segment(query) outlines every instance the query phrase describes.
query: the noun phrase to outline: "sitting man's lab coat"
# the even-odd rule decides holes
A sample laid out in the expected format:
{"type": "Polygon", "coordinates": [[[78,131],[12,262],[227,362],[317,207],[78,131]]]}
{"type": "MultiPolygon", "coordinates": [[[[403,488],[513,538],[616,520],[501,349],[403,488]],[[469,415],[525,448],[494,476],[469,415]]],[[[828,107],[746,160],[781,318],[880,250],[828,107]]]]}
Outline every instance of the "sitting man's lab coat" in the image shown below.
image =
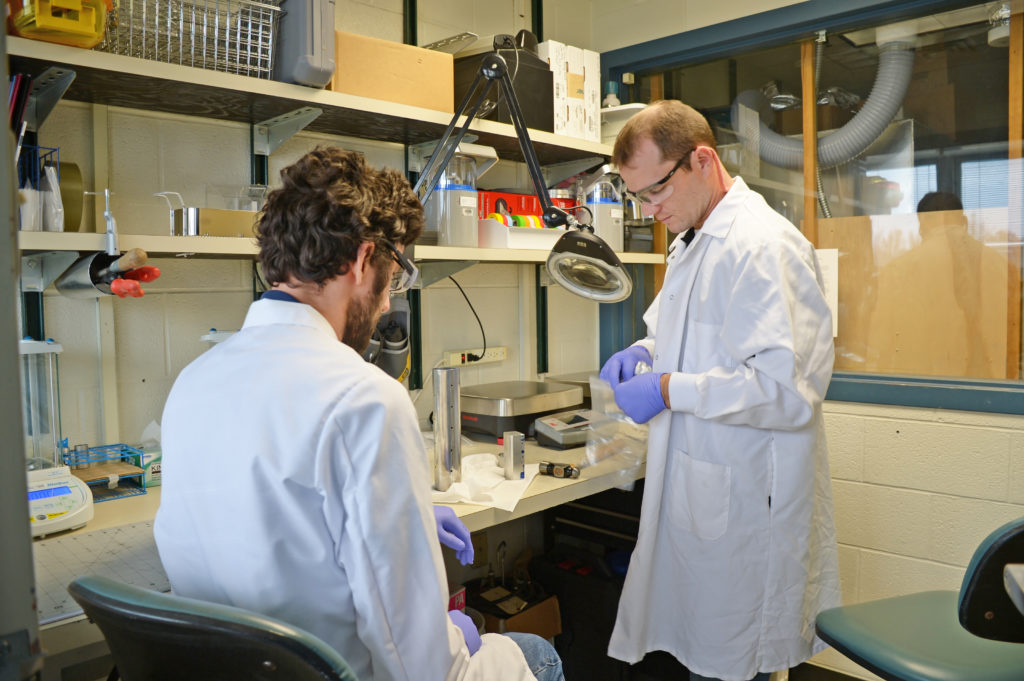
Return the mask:
{"type": "Polygon", "coordinates": [[[462,633],[447,617],[448,589],[430,500],[429,475],[414,409],[403,386],[339,341],[329,323],[309,305],[266,298],[251,305],[243,329],[184,368],[170,393],[163,416],[163,489],[154,531],[160,555],[174,593],[244,608],[282,619],[318,636],[341,653],[361,681],[533,680],[519,647],[508,637],[485,633],[480,650],[470,658],[462,633]]]}

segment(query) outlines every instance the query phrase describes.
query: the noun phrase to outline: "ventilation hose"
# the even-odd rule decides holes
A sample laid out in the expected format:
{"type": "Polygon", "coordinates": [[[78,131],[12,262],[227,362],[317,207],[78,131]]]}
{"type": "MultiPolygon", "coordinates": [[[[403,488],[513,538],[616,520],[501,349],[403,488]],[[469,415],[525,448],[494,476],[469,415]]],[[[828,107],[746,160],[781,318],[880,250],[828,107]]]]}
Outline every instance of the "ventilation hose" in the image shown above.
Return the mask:
{"type": "MultiPolygon", "coordinates": [[[[818,140],[817,150],[819,168],[830,168],[847,162],[858,156],[879,137],[892,120],[902,104],[911,78],[914,56],[913,44],[905,42],[892,42],[880,47],[878,72],[871,93],[861,110],[843,127],[818,140]]],[[[803,146],[800,140],[790,139],[771,130],[757,117],[740,117],[741,106],[760,113],[768,103],[759,90],[749,90],[738,94],[732,110],[733,128],[748,146],[759,140],[759,156],[768,163],[788,169],[801,170],[803,165],[803,146]]]]}
{"type": "MultiPolygon", "coordinates": [[[[827,197],[825,194],[820,165],[816,163],[815,168],[817,197],[819,206],[822,213],[823,217],[828,218],[832,217],[827,197]]],[[[824,44],[824,32],[820,32],[819,38],[816,42],[816,50],[814,66],[814,87],[813,91],[816,99],[819,90],[821,66],[824,44]]],[[[817,99],[813,105],[817,106],[817,99]]]]}

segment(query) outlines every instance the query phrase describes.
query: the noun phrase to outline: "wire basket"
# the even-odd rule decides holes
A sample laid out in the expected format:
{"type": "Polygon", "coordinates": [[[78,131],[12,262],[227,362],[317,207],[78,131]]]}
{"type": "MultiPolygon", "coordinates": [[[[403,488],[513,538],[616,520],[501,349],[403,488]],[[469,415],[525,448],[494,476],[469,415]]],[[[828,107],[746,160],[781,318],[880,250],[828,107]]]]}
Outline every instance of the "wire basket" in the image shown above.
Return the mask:
{"type": "Polygon", "coordinates": [[[94,49],[111,53],[267,79],[271,78],[274,60],[277,29],[282,12],[277,2],[256,2],[249,0],[116,0],[114,10],[108,13],[106,34],[103,42],[94,49]]]}

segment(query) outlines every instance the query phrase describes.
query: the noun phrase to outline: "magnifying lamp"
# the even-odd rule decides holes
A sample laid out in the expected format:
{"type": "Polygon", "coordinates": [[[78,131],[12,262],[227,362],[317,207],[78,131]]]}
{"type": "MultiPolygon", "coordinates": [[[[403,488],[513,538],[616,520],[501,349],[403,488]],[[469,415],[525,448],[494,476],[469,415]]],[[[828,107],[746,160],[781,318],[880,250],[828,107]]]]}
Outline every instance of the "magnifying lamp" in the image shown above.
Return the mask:
{"type": "Polygon", "coordinates": [[[414,190],[421,202],[425,204],[473,120],[478,114],[492,86],[497,82],[505,99],[526,165],[542,208],[542,219],[546,227],[567,227],[566,231],[555,244],[547,260],[547,270],[554,281],[573,293],[598,302],[618,302],[628,297],[632,291],[632,281],[617,255],[602,239],[594,234],[592,225],[580,224],[574,216],[554,205],[544,182],[541,171],[504,59],[495,52],[483,58],[480,69],[416,183],[414,190]],[[461,128],[452,136],[459,118],[463,115],[478,89],[480,90],[461,128]],[[483,78],[487,81],[483,88],[479,87],[483,78]]]}

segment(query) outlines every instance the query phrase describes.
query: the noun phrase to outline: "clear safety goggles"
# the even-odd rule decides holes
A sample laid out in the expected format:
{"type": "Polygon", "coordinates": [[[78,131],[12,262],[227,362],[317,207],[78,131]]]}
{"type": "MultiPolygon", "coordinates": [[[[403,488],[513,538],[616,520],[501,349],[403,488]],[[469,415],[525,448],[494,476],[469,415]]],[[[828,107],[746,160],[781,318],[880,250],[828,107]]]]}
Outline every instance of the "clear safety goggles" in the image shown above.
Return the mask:
{"type": "Polygon", "coordinates": [[[394,273],[391,279],[389,290],[392,295],[408,291],[417,281],[419,274],[418,268],[401,252],[392,243],[385,241],[384,243],[390,251],[395,262],[399,265],[399,269],[394,273]]]}
{"type": "Polygon", "coordinates": [[[691,157],[692,150],[679,159],[668,173],[661,179],[637,191],[624,190],[624,195],[634,202],[641,204],[658,204],[665,200],[671,193],[672,187],[666,185],[682,165],[691,157]]]}

